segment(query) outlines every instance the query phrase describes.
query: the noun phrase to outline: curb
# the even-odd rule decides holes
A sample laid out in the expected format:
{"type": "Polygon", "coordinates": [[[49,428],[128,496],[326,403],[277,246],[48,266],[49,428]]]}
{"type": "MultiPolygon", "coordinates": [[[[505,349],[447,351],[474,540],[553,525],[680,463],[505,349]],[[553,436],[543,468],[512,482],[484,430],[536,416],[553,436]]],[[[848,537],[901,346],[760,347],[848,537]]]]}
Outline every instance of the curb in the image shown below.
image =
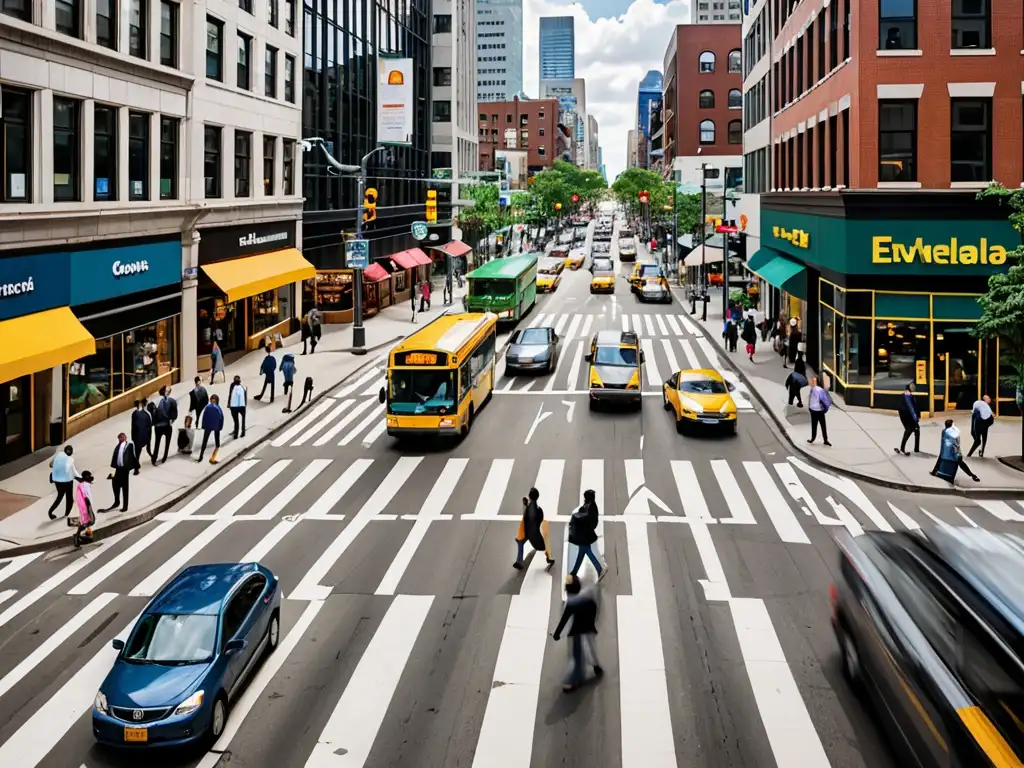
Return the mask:
{"type": "MultiPolygon", "coordinates": [[[[956,496],[970,499],[1011,500],[1019,498],[1024,494],[1024,490],[1010,489],[979,489],[975,490],[955,488],[946,489],[887,480],[831,464],[808,452],[795,442],[788,432],[786,423],[771,409],[765,398],[744,372],[737,367],[730,365],[729,369],[739,377],[747,387],[747,391],[755,397],[762,407],[762,411],[767,413],[778,428],[782,436],[792,449],[812,464],[827,471],[836,472],[852,479],[868,483],[875,486],[914,493],[948,496],[956,496]]],[[[724,348],[713,335],[705,333],[705,336],[720,354],[720,359],[724,362],[729,360],[724,348]]]]}
{"type": "MultiPolygon", "coordinates": [[[[225,462],[218,464],[216,469],[196,484],[162,501],[158,505],[135,516],[122,519],[94,531],[94,542],[114,536],[149,522],[178,503],[188,495],[202,491],[213,482],[224,472],[249,456],[252,452],[266,443],[291,426],[294,418],[306,412],[299,412],[270,431],[257,441],[225,462]]],[[[37,553],[68,546],[67,539],[63,538],[0,549],[0,560],[21,555],[37,553]]],[[[369,359],[354,370],[342,377],[339,381],[327,386],[305,406],[307,411],[322,399],[328,396],[329,392],[360,374],[375,361],[369,359]]],[[[367,354],[392,344],[405,337],[400,336],[370,347],[366,347],[367,354]]],[[[335,352],[346,352],[349,350],[335,350],[335,352]]]]}

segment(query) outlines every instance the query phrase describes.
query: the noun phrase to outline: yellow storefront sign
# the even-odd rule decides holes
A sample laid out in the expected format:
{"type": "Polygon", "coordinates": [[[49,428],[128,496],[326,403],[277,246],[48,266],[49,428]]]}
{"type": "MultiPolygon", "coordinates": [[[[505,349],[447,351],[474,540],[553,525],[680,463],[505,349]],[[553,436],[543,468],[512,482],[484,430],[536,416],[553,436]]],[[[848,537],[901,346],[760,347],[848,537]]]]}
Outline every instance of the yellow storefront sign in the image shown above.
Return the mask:
{"type": "Polygon", "coordinates": [[[953,264],[974,265],[979,264],[1001,265],[1005,263],[1007,254],[1006,248],[997,244],[990,244],[987,238],[982,237],[979,244],[962,243],[956,238],[951,238],[948,242],[928,244],[920,237],[908,244],[896,242],[892,236],[874,236],[872,240],[872,261],[877,264],[912,263],[918,262],[928,264],[948,265],[953,264]]]}
{"type": "Polygon", "coordinates": [[[805,248],[809,248],[809,233],[803,230],[797,229],[788,229],[777,226],[773,226],[773,237],[784,240],[796,247],[805,248]]]}

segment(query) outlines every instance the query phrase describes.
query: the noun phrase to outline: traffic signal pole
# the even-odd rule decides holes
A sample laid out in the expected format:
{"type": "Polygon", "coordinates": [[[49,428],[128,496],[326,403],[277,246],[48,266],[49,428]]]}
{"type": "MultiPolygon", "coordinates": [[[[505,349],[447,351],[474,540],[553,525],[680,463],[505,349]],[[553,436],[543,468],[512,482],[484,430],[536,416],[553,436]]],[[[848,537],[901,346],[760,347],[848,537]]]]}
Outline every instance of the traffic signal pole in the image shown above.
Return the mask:
{"type": "MultiPolygon", "coordinates": [[[[363,323],[363,269],[353,269],[353,315],[353,331],[352,354],[363,355],[367,354],[365,339],[365,329],[363,323]]],[[[360,166],[357,197],[362,203],[356,217],[356,240],[363,240],[363,203],[365,196],[369,160],[375,153],[385,150],[385,146],[379,146],[372,150],[363,157],[360,166]]]]}

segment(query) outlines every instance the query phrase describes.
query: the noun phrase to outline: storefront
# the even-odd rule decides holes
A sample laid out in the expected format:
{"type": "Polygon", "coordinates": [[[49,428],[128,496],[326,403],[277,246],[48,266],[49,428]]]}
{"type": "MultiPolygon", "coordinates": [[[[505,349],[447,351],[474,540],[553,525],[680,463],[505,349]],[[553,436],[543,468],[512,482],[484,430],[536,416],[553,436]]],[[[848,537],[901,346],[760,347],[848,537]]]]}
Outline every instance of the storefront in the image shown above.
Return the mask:
{"type": "Polygon", "coordinates": [[[210,353],[215,340],[228,360],[259,348],[267,338],[274,340],[294,332],[298,327],[295,284],[314,277],[316,271],[296,247],[295,220],[245,225],[240,227],[219,227],[200,230],[199,257],[200,269],[197,311],[199,370],[209,369],[210,353]]]}
{"type": "Polygon", "coordinates": [[[463,241],[451,241],[435,249],[434,273],[444,277],[448,275],[448,261],[452,262],[452,274],[458,273],[464,275],[474,268],[472,247],[463,241]]]}
{"type": "Polygon", "coordinates": [[[906,384],[914,382],[921,412],[969,411],[979,397],[990,394],[998,416],[1020,416],[1013,389],[1000,384],[1000,377],[1011,372],[1000,365],[999,340],[980,341],[971,333],[982,312],[977,300],[986,290],[988,276],[1008,268],[1007,255],[1021,240],[1007,220],[1007,210],[989,201],[976,201],[974,192],[858,192],[764,195],[761,204],[761,248],[746,265],[772,295],[765,308],[799,320],[805,335],[808,362],[826,373],[832,388],[853,405],[895,410],[906,384]]]}

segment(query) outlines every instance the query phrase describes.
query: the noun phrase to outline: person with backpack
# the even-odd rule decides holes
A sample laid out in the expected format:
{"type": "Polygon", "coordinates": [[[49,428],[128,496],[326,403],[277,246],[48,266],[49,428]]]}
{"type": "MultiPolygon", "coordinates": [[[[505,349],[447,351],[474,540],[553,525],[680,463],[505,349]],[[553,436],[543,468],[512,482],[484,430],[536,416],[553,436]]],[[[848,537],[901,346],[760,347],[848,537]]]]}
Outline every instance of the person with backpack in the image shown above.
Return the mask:
{"type": "Polygon", "coordinates": [[[516,570],[522,570],[524,566],[524,551],[527,540],[536,552],[544,551],[547,561],[547,568],[551,567],[555,562],[551,555],[548,524],[545,520],[542,508],[538,506],[539,492],[536,488],[531,488],[527,497],[523,497],[523,516],[516,536],[517,550],[517,558],[513,566],[516,570]]]}
{"type": "Polygon", "coordinates": [[[575,548],[575,558],[571,554],[569,560],[573,564],[569,575],[576,576],[586,556],[589,558],[598,574],[598,581],[604,578],[606,571],[595,549],[598,541],[597,532],[599,513],[595,492],[587,489],[584,493],[584,504],[571,516],[568,527],[568,543],[575,548]]]}
{"type": "Polygon", "coordinates": [[[826,390],[819,385],[817,377],[811,377],[810,382],[810,388],[808,400],[808,408],[811,418],[811,438],[807,441],[810,445],[815,442],[819,423],[821,428],[824,445],[831,447],[832,444],[828,441],[825,416],[832,404],[831,398],[826,390]]]}
{"type": "Polygon", "coordinates": [[[161,387],[159,391],[161,398],[157,404],[153,418],[153,426],[155,437],[152,459],[153,465],[157,466],[161,440],[166,438],[163,457],[160,463],[166,463],[173,432],[173,423],[177,420],[178,412],[176,400],[171,397],[171,387],[161,387]]]}

